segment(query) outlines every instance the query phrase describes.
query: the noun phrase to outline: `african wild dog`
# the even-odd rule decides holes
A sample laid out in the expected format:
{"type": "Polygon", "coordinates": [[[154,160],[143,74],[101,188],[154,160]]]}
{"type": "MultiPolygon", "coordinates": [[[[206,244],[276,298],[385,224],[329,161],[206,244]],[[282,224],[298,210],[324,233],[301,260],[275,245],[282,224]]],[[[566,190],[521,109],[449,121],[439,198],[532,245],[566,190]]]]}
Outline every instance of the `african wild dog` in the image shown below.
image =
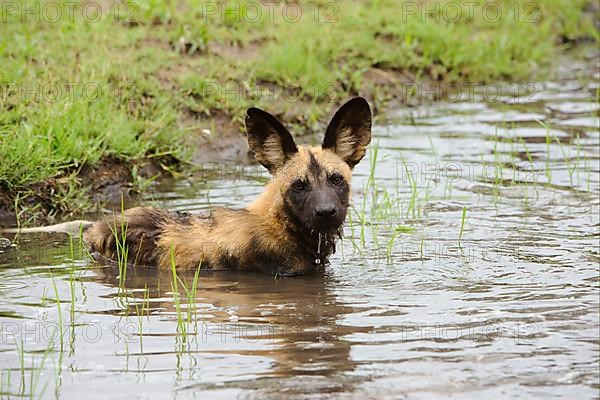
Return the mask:
{"type": "Polygon", "coordinates": [[[124,221],[119,214],[109,221],[96,221],[85,233],[85,239],[93,251],[112,259],[117,259],[117,239],[122,243],[121,231],[124,231],[129,263],[170,268],[172,256],[177,268],[228,269],[258,271],[282,275],[304,274],[320,270],[335,250],[335,239],[341,235],[341,226],[345,219],[349,202],[351,170],[364,156],[371,137],[371,109],[364,98],[354,98],[338,109],[328,127],[321,147],[296,146],[290,133],[273,115],[256,108],[250,108],[245,119],[249,146],[258,162],[268,169],[272,178],[261,195],[245,209],[216,208],[206,215],[175,213],[152,207],[133,208],[124,213],[124,221]]]}

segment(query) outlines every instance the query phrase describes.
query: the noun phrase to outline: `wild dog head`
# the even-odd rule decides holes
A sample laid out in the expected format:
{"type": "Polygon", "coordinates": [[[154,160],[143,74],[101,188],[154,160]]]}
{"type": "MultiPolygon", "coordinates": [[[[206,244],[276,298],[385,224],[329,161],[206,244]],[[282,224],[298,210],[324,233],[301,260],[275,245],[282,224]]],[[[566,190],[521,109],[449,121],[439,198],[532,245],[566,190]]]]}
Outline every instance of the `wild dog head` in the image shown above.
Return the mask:
{"type": "Polygon", "coordinates": [[[335,114],[327,128],[322,145],[314,147],[296,145],[290,133],[276,117],[260,109],[251,108],[247,111],[246,124],[249,146],[258,162],[268,169],[273,176],[272,184],[277,186],[281,195],[280,201],[284,212],[297,227],[305,231],[335,232],[345,220],[349,201],[351,170],[364,156],[371,139],[371,127],[372,117],[370,107],[364,98],[357,97],[344,104],[335,114]]]}

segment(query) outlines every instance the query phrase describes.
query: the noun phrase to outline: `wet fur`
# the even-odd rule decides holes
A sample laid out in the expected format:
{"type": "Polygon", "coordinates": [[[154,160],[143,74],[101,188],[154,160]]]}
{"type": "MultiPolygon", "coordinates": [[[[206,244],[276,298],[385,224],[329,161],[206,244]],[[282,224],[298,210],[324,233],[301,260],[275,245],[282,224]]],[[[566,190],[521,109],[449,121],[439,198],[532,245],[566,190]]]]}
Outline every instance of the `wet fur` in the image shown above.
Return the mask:
{"type": "Polygon", "coordinates": [[[203,215],[173,212],[151,207],[141,207],[128,210],[122,215],[116,214],[96,223],[85,232],[84,237],[93,251],[116,261],[118,244],[125,238],[128,254],[128,262],[134,264],[170,268],[173,260],[178,269],[229,269],[255,271],[286,275],[310,273],[321,269],[335,249],[335,241],[341,234],[341,227],[348,205],[352,167],[363,157],[370,138],[371,113],[365,100],[359,98],[350,101],[334,116],[322,147],[295,146],[290,134],[276,118],[261,110],[250,108],[246,121],[249,144],[259,162],[269,169],[273,177],[259,197],[245,209],[216,208],[203,215]],[[321,196],[340,210],[335,223],[325,227],[314,225],[312,203],[320,201],[321,196]],[[301,178],[311,190],[303,193],[295,189],[293,184],[301,178]],[[335,185],[328,180],[335,174],[343,176],[343,182],[335,185]]]}

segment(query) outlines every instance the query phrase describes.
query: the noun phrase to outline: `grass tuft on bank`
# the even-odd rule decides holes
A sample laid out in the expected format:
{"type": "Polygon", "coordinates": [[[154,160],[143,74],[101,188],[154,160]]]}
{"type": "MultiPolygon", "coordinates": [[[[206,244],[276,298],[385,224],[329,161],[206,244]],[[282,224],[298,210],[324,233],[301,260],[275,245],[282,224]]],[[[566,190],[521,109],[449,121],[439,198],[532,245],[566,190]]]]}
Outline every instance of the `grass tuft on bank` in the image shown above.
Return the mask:
{"type": "Polygon", "coordinates": [[[217,118],[228,121],[230,126],[241,126],[244,110],[250,105],[268,108],[309,130],[347,96],[366,93],[376,102],[394,96],[394,77],[402,76],[415,81],[472,82],[530,78],[551,64],[558,51],[583,38],[599,41],[598,33],[591,21],[599,16],[587,11],[593,5],[585,0],[497,1],[493,7],[475,1],[458,9],[455,1],[422,2],[389,0],[282,2],[268,6],[256,1],[212,2],[189,0],[181,2],[152,0],[128,2],[82,2],[75,5],[28,1],[0,9],[0,192],[4,192],[4,207],[14,207],[14,199],[38,195],[31,190],[44,181],[68,187],[51,191],[46,205],[54,212],[89,208],[93,203],[81,204],[82,195],[73,195],[74,190],[87,188],[90,183],[77,179],[83,167],[94,166],[108,158],[129,161],[134,169],[136,160],[168,156],[181,160],[190,160],[190,137],[216,141],[223,134],[213,121],[217,118]],[[368,78],[373,70],[387,78],[383,83],[368,78]]]}

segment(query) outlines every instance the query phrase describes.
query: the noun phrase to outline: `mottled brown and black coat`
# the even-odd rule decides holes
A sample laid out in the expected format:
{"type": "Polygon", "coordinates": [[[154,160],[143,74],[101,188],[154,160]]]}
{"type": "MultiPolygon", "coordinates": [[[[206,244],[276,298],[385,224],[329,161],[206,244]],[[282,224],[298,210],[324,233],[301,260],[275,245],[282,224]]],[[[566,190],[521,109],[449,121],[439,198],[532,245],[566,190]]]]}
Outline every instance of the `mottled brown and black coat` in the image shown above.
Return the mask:
{"type": "Polygon", "coordinates": [[[257,160],[270,171],[272,178],[261,195],[245,209],[216,208],[203,215],[173,212],[151,207],[134,208],[94,223],[85,233],[85,239],[93,250],[103,256],[115,260],[122,243],[126,244],[129,263],[169,269],[174,261],[176,268],[230,269],[256,271],[285,275],[309,273],[319,270],[335,250],[335,241],[340,234],[349,203],[351,170],[364,156],[371,137],[371,112],[367,102],[361,98],[354,98],[339,109],[327,129],[322,147],[296,146],[290,133],[274,116],[255,108],[248,109],[246,120],[249,145],[257,160]]]}

